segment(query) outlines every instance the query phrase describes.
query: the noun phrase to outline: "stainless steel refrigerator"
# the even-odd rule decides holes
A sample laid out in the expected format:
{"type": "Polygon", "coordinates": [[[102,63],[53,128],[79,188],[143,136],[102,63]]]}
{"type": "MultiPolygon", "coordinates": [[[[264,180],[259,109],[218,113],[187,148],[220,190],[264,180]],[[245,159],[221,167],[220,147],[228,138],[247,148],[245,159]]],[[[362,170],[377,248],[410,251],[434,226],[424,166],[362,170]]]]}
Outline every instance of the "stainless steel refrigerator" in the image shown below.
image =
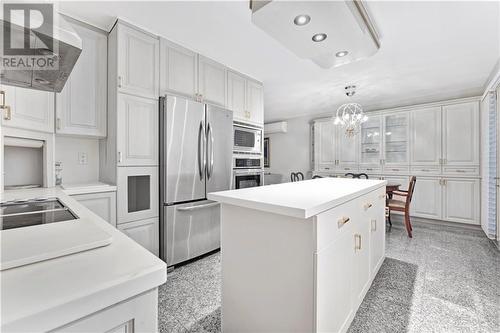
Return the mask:
{"type": "Polygon", "coordinates": [[[189,260],[220,247],[220,212],[218,203],[206,199],[206,193],[230,189],[232,176],[232,160],[233,132],[232,127],[233,115],[231,111],[186,99],[182,97],[168,95],[160,98],[160,230],[160,250],[162,259],[170,266],[189,260]]]}

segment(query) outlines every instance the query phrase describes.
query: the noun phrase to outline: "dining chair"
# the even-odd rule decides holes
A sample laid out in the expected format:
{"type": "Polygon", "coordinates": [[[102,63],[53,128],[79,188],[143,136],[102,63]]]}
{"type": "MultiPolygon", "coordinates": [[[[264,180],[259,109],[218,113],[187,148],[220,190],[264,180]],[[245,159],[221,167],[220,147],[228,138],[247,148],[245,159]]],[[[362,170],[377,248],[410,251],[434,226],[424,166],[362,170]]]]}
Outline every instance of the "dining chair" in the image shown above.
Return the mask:
{"type": "Polygon", "coordinates": [[[292,172],[290,178],[292,183],[293,182],[300,181],[300,180],[304,180],[304,176],[302,172],[292,172]]]}
{"type": "Polygon", "coordinates": [[[350,178],[362,179],[361,178],[367,179],[369,178],[367,174],[365,173],[356,173],[358,174],[352,173],[347,173],[343,176],[350,178]]]}
{"type": "Polygon", "coordinates": [[[391,211],[397,211],[404,212],[405,225],[408,235],[408,237],[412,238],[412,228],[410,220],[410,205],[412,198],[416,182],[416,177],[412,175],[408,186],[408,190],[401,190],[393,191],[392,194],[394,195],[392,199],[388,199],[387,203],[388,213],[388,217],[389,223],[391,223],[390,219],[390,215],[391,211]],[[397,199],[393,199],[395,195],[404,198],[403,200],[397,199]]]}

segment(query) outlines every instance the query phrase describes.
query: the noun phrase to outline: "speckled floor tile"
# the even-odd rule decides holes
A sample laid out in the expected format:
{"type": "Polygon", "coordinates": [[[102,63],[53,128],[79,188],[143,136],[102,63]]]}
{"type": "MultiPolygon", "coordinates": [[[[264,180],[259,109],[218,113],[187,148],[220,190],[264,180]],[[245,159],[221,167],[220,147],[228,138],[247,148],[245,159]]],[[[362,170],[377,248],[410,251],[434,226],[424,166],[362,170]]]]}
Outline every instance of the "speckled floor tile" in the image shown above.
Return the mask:
{"type": "MultiPolygon", "coordinates": [[[[405,332],[426,333],[471,332],[500,333],[500,254],[480,230],[421,223],[414,223],[414,237],[410,240],[403,225],[397,221],[393,221],[393,228],[387,228],[386,239],[386,259],[358,311],[348,333],[369,332],[405,332]]],[[[178,268],[168,275],[167,283],[159,287],[159,331],[163,333],[221,333],[220,298],[220,253],[215,253],[178,268]]]]}

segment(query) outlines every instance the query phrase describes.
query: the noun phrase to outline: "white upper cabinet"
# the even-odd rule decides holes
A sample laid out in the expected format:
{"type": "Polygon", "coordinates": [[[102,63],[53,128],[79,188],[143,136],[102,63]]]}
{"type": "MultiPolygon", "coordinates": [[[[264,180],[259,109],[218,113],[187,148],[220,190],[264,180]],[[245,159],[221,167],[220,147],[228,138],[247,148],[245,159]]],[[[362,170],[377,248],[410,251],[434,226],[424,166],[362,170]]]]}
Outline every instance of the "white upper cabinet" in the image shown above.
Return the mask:
{"type": "Polygon", "coordinates": [[[147,165],[151,166],[158,165],[158,101],[124,94],[118,94],[117,121],[117,166],[136,166],[147,165]]]}
{"type": "Polygon", "coordinates": [[[200,96],[197,97],[204,102],[224,107],[226,106],[226,99],[227,71],[226,67],[208,58],[198,55],[198,89],[200,96]]]}
{"type": "MultiPolygon", "coordinates": [[[[358,163],[359,149],[359,135],[349,137],[345,134],[345,130],[337,126],[337,148],[336,148],[338,164],[342,167],[346,167],[351,168],[358,163]]],[[[350,171],[351,169],[347,170],[347,169],[343,171],[350,171]]]]}
{"type": "Polygon", "coordinates": [[[197,83],[198,71],[197,54],[181,46],[162,38],[160,41],[160,89],[161,95],[171,92],[175,94],[183,95],[191,98],[195,98],[198,90],[197,83]]]}
{"type": "Polygon", "coordinates": [[[361,125],[360,136],[361,143],[360,154],[360,165],[381,165],[383,157],[382,150],[382,120],[381,116],[375,115],[374,116],[370,116],[368,120],[361,125]]]}
{"type": "Polygon", "coordinates": [[[263,85],[259,82],[251,80],[247,80],[247,85],[246,92],[247,90],[246,99],[246,110],[248,113],[247,117],[249,121],[260,124],[263,124],[264,120],[264,113],[263,90],[263,85]]]}
{"type": "Polygon", "coordinates": [[[443,165],[458,166],[479,165],[479,108],[477,102],[464,103],[449,105],[443,107],[443,165]]]}
{"type": "Polygon", "coordinates": [[[119,91],[134,95],[156,99],[159,97],[159,41],[157,37],[151,35],[130,27],[125,24],[118,22],[118,65],[117,82],[119,91]]]}
{"type": "Polygon", "coordinates": [[[97,137],[106,137],[107,87],[107,37],[105,33],[71,20],[72,26],[82,40],[82,51],[61,93],[56,93],[56,133],[60,134],[97,137]]]}
{"type": "Polygon", "coordinates": [[[234,111],[233,116],[235,120],[259,124],[263,124],[264,120],[263,86],[260,82],[250,79],[243,75],[232,71],[228,71],[228,77],[227,81],[228,85],[227,92],[227,108],[234,111]]]}
{"type": "Polygon", "coordinates": [[[411,110],[410,151],[410,163],[414,165],[418,165],[439,166],[441,161],[441,106],[428,108],[411,110]]]}
{"type": "Polygon", "coordinates": [[[314,121],[314,153],[315,169],[317,170],[330,171],[334,169],[336,163],[335,140],[335,126],[333,121],[327,121],[324,120],[320,121],[314,121]]]}
{"type": "Polygon", "coordinates": [[[236,118],[243,119],[247,118],[246,105],[246,78],[238,73],[228,70],[227,77],[228,75],[227,84],[227,108],[233,111],[233,117],[236,118]]]}
{"type": "Polygon", "coordinates": [[[383,165],[409,165],[409,117],[407,112],[399,112],[397,113],[383,115],[383,127],[384,125],[383,138],[383,165]]]}
{"type": "Polygon", "coordinates": [[[44,132],[54,133],[54,93],[24,88],[2,85],[0,89],[4,95],[0,97],[4,99],[2,102],[4,106],[2,114],[2,125],[5,126],[44,132]]]}

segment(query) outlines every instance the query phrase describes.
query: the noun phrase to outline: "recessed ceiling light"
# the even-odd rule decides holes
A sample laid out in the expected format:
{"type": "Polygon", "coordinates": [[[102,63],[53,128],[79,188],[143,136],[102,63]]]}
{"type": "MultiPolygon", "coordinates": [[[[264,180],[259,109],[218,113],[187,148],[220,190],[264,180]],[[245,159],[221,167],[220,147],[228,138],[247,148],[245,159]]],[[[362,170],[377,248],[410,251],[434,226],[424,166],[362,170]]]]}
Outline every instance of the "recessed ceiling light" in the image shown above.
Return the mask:
{"type": "Polygon", "coordinates": [[[319,42],[324,41],[327,37],[328,36],[324,33],[319,33],[314,35],[313,34],[312,40],[315,42],[319,42]]]}
{"type": "Polygon", "coordinates": [[[340,51],[335,54],[337,58],[338,57],[343,57],[345,56],[350,52],[346,51],[340,51]]]}
{"type": "Polygon", "coordinates": [[[306,15],[299,15],[295,17],[294,22],[295,25],[301,26],[305,25],[309,23],[311,19],[310,16],[306,15]]]}

